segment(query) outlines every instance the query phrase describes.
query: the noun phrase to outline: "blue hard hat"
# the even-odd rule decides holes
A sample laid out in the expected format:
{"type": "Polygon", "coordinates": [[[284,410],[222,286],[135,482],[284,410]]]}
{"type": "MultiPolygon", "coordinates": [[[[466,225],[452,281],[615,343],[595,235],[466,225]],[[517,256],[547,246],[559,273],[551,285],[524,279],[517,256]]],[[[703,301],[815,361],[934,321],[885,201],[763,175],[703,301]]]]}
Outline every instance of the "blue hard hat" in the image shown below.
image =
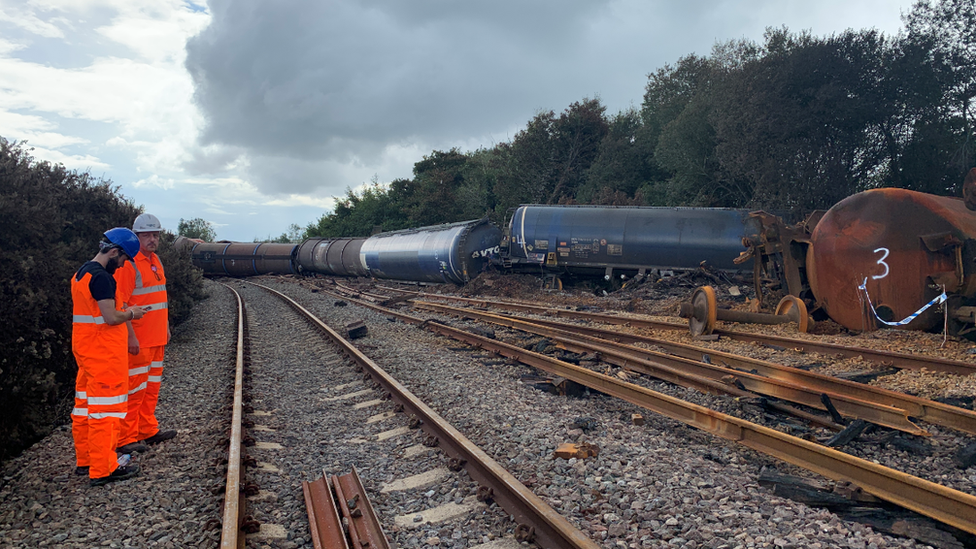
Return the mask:
{"type": "Polygon", "coordinates": [[[109,242],[121,248],[123,252],[131,258],[135,258],[140,250],[140,242],[136,234],[130,229],[122,227],[117,227],[107,231],[103,234],[109,242]]]}

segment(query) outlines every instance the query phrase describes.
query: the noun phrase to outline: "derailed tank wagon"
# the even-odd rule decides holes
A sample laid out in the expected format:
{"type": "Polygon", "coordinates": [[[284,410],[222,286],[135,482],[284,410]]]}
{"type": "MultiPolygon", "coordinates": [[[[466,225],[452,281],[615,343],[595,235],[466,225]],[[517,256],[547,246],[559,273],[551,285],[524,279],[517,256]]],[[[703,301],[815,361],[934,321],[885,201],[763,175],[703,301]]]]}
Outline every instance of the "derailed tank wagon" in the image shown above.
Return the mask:
{"type": "Polygon", "coordinates": [[[294,259],[299,245],[293,244],[269,243],[213,242],[193,243],[192,252],[192,263],[202,269],[205,275],[216,276],[244,277],[265,274],[293,274],[298,273],[294,259]]]}
{"type": "Polygon", "coordinates": [[[877,189],[853,195],[829,209],[813,231],[807,261],[811,289],[819,305],[835,321],[850,329],[864,331],[879,326],[924,330],[942,329],[949,322],[953,333],[964,335],[972,330],[976,303],[976,212],[969,210],[962,199],[938,196],[901,189],[877,189]],[[947,301],[945,307],[940,306],[943,299],[947,301]]]}
{"type": "Polygon", "coordinates": [[[761,228],[759,222],[749,216],[749,210],[709,208],[625,207],[523,205],[515,210],[502,243],[502,256],[515,270],[538,270],[581,276],[601,276],[607,280],[616,277],[641,279],[652,271],[694,270],[704,263],[715,269],[732,271],[740,269],[733,261],[744,250],[743,239],[755,238],[761,228]]]}
{"type": "Polygon", "coordinates": [[[783,292],[803,298],[811,312],[827,317],[854,331],[867,331],[882,327],[946,332],[976,340],[976,171],[974,167],[965,179],[962,198],[939,196],[896,188],[875,189],[852,195],[826,211],[813,214],[803,224],[788,226],[763,213],[752,214],[765,225],[760,238],[751,242],[748,253],[783,292]]]}
{"type": "Polygon", "coordinates": [[[299,246],[296,259],[297,270],[305,274],[319,273],[334,276],[368,276],[368,272],[360,259],[361,250],[366,238],[309,238],[299,246]]]}
{"type": "Polygon", "coordinates": [[[716,270],[735,271],[752,268],[757,295],[784,294],[799,297],[817,318],[829,317],[851,330],[861,331],[883,326],[936,331],[945,325],[951,334],[976,338],[976,167],[965,180],[963,199],[943,197],[899,189],[878,189],[850,196],[826,212],[815,212],[799,225],[788,225],[775,215],[738,209],[523,205],[516,209],[503,231],[486,219],[378,234],[368,238],[311,238],[300,244],[248,243],[194,243],[192,261],[208,275],[243,277],[270,273],[339,276],[360,276],[418,282],[465,284],[489,267],[506,272],[532,272],[557,281],[559,276],[642,279],[653,272],[688,270],[704,265],[716,270]]]}
{"type": "Polygon", "coordinates": [[[368,238],[310,238],[300,244],[254,244],[229,242],[207,243],[191,243],[193,263],[210,276],[246,277],[267,274],[320,274],[328,276],[359,276],[420,282],[465,284],[485,269],[491,257],[498,254],[501,230],[486,219],[378,234],[368,238]]]}
{"type": "Polygon", "coordinates": [[[393,279],[435,283],[446,282],[465,284],[485,269],[491,256],[498,253],[501,231],[486,219],[379,234],[371,237],[363,243],[360,257],[369,275],[376,278],[393,279]]]}

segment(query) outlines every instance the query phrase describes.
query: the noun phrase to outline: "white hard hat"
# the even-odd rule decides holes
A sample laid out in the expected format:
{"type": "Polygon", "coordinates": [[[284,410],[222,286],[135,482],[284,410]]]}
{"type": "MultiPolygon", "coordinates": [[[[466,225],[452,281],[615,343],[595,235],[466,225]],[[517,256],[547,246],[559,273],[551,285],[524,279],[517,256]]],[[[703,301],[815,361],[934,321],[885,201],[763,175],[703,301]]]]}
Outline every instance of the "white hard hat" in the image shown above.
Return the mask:
{"type": "Polygon", "coordinates": [[[142,213],[134,221],[132,230],[136,233],[147,232],[157,232],[162,230],[161,223],[157,217],[148,213],[142,213]]]}

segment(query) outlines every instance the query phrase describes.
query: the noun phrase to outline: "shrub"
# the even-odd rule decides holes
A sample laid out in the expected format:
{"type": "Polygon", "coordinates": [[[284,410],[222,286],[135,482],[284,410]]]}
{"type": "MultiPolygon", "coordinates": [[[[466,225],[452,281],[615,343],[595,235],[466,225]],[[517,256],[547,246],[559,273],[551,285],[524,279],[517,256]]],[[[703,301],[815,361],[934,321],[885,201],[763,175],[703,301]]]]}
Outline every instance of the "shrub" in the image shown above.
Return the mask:
{"type": "MultiPolygon", "coordinates": [[[[129,227],[140,211],[132,202],[124,198],[110,182],[45,162],[37,162],[20,144],[0,138],[0,285],[0,322],[5,327],[0,333],[0,461],[12,456],[49,433],[54,426],[67,421],[73,402],[74,382],[77,368],[71,349],[71,315],[70,278],[83,263],[95,256],[103,231],[116,226],[129,227]]],[[[174,293],[178,294],[174,318],[185,318],[192,304],[201,294],[199,273],[193,274],[188,259],[168,253],[167,275],[173,277],[174,293]]]]}

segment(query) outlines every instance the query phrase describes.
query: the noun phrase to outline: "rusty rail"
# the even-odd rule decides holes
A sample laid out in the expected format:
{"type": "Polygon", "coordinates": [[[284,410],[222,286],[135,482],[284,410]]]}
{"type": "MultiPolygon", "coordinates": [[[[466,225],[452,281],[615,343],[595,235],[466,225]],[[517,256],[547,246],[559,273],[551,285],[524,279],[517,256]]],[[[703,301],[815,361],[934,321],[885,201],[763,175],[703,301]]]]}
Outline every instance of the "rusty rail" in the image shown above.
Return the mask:
{"type": "Polygon", "coordinates": [[[303,482],[303,488],[313,540],[313,546],[318,549],[388,549],[390,545],[354,466],[349,474],[338,476],[329,476],[323,470],[323,476],[317,480],[303,482]],[[348,528],[343,527],[343,517],[348,528]]]}
{"type": "MultiPolygon", "coordinates": [[[[651,337],[572,324],[539,318],[517,319],[426,302],[414,302],[415,306],[442,308],[452,314],[480,317],[484,315],[489,321],[511,326],[521,321],[603,339],[606,345],[610,342],[641,343],[656,345],[677,356],[696,361],[694,365],[697,369],[706,355],[713,364],[724,366],[717,371],[724,371],[726,375],[747,376],[753,371],[761,376],[801,385],[831,395],[843,395],[850,399],[872,402],[901,410],[906,416],[976,435],[976,412],[966,409],[874,386],[841,379],[775,363],[651,337]]],[[[638,348],[629,348],[642,353],[667,359],[668,355],[638,348]]],[[[876,422],[868,416],[862,418],[876,422]]]]}
{"type": "MultiPolygon", "coordinates": [[[[976,374],[976,364],[936,357],[919,358],[908,354],[877,350],[860,347],[852,347],[808,340],[770,335],[715,329],[713,333],[734,340],[792,349],[798,352],[811,352],[844,358],[860,358],[879,365],[918,370],[924,369],[961,375],[976,374]]],[[[654,329],[687,331],[687,325],[633,317],[625,317],[608,314],[556,309],[529,304],[442,295],[417,292],[417,297],[463,302],[541,315],[588,320],[608,324],[621,325],[654,329]]],[[[409,290],[392,289],[404,293],[409,290]]]]}
{"type": "Polygon", "coordinates": [[[390,545],[365,491],[357,472],[353,466],[351,473],[344,475],[331,477],[331,483],[343,515],[348,520],[348,535],[353,549],[388,549],[390,545]]]}
{"type": "Polygon", "coordinates": [[[331,487],[328,475],[323,470],[323,476],[313,481],[304,481],[302,485],[314,549],[349,549],[349,544],[343,529],[341,520],[331,487]]]}
{"type": "Polygon", "coordinates": [[[883,403],[853,398],[845,394],[814,389],[797,382],[769,378],[746,371],[731,370],[720,366],[627,345],[604,340],[558,328],[543,326],[530,320],[522,320],[435,304],[414,302],[415,307],[458,315],[472,316],[488,322],[515,328],[553,339],[566,349],[575,352],[596,352],[601,354],[602,360],[672,382],[684,385],[681,380],[702,377],[719,383],[720,390],[729,394],[733,387],[723,383],[729,376],[735,377],[732,381],[741,383],[745,390],[827,411],[821,395],[827,395],[838,411],[844,415],[865,420],[916,435],[927,436],[928,432],[911,422],[906,411],[883,403]]]}
{"type": "Polygon", "coordinates": [[[226,485],[222,518],[221,549],[243,548],[245,539],[241,532],[241,524],[246,511],[246,499],[241,489],[243,482],[243,470],[241,466],[241,451],[243,435],[243,376],[245,360],[246,332],[246,317],[242,299],[238,292],[228,285],[222,284],[234,293],[237,303],[237,332],[235,381],[231,435],[229,444],[226,485]]]}
{"type": "MultiPolygon", "coordinates": [[[[388,393],[390,398],[404,407],[405,413],[412,414],[421,419],[420,428],[435,438],[440,449],[447,455],[459,461],[472,479],[491,489],[493,500],[519,523],[518,531],[526,533],[520,541],[532,541],[546,549],[568,548],[597,549],[598,545],[570,523],[462,434],[365,355],[331,328],[288,296],[262,285],[249,282],[279,297],[304,316],[341,348],[344,353],[370,373],[371,377],[388,393]]],[[[360,304],[366,304],[360,300],[344,297],[360,304]]],[[[418,323],[423,323],[421,319],[413,319],[418,323]]],[[[383,309],[375,305],[368,304],[374,308],[383,309]]]]}
{"type": "Polygon", "coordinates": [[[546,356],[440,324],[387,309],[363,301],[353,300],[360,305],[394,315],[406,322],[423,325],[429,330],[518,361],[581,384],[740,444],[757,451],[807,469],[837,481],[851,482],[870,494],[976,535],[976,496],[968,494],[795,437],[690,403],[546,356]]]}

